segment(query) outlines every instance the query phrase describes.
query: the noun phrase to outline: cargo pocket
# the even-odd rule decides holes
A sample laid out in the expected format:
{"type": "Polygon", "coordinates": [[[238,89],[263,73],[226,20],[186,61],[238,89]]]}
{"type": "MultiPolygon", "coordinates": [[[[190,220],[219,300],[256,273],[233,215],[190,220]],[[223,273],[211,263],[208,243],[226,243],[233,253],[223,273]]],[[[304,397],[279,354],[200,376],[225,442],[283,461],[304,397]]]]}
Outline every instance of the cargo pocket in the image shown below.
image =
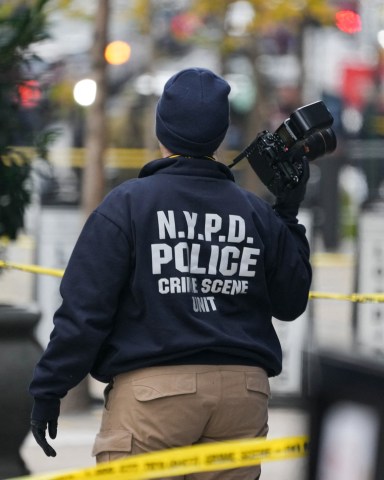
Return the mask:
{"type": "Polygon", "coordinates": [[[96,457],[98,463],[105,462],[128,456],[132,450],[132,433],[125,430],[105,430],[97,433],[91,455],[96,457]]]}
{"type": "Polygon", "coordinates": [[[107,410],[109,410],[109,397],[114,386],[114,384],[113,380],[109,383],[108,383],[103,392],[104,402],[104,408],[107,410]]]}
{"type": "Polygon", "coordinates": [[[141,402],[145,402],[161,398],[196,393],[196,373],[180,374],[167,374],[154,376],[133,380],[132,383],[133,392],[136,399],[141,402]]]}
{"type": "Polygon", "coordinates": [[[255,392],[259,392],[265,394],[267,397],[271,398],[271,393],[269,381],[267,375],[261,375],[260,373],[246,372],[245,374],[246,386],[247,390],[255,392]]]}

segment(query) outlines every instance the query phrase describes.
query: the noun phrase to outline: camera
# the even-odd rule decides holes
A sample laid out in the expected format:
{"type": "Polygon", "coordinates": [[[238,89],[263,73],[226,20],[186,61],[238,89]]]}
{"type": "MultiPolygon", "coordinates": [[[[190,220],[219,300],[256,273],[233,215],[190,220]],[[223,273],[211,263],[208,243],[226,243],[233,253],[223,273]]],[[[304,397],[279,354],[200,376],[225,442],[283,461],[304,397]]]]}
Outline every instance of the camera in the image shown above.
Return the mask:
{"type": "Polygon", "coordinates": [[[334,119],[323,101],[318,101],[296,109],[273,133],[266,130],[258,134],[253,142],[238,155],[229,166],[231,168],[245,156],[253,169],[267,187],[273,192],[277,191],[281,192],[287,189],[292,189],[299,183],[303,170],[303,157],[311,161],[336,149],[337,143],[336,136],[331,127],[334,119]]]}

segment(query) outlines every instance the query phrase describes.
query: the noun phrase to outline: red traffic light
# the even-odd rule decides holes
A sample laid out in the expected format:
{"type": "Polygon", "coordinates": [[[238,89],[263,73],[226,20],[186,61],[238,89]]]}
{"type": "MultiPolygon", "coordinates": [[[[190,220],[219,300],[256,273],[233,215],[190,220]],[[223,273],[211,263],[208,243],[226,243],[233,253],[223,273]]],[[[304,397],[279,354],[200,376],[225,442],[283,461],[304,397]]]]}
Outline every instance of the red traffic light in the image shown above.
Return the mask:
{"type": "Polygon", "coordinates": [[[18,86],[18,92],[21,105],[25,108],[32,108],[37,107],[42,97],[41,89],[38,82],[34,80],[29,80],[24,82],[18,86]]]}
{"type": "Polygon", "coordinates": [[[359,14],[352,10],[341,10],[336,12],[335,19],[335,23],[338,29],[346,33],[351,34],[361,31],[362,26],[361,23],[361,18],[359,14]]]}

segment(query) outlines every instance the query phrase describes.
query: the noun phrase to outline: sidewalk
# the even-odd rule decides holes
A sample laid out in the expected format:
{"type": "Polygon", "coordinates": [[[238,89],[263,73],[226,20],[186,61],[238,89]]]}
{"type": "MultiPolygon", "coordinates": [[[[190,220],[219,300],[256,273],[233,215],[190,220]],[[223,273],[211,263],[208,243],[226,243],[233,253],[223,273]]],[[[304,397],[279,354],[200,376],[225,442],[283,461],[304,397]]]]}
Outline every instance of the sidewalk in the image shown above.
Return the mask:
{"type": "MultiPolygon", "coordinates": [[[[55,458],[47,457],[36,443],[30,433],[26,439],[21,450],[21,454],[31,474],[45,473],[59,471],[80,469],[95,465],[95,459],[91,457],[91,452],[94,438],[98,430],[101,416],[101,407],[96,407],[83,414],[65,414],[60,417],[57,439],[51,442],[58,454],[55,458]]],[[[270,430],[268,438],[275,438],[288,437],[307,434],[307,417],[305,413],[299,410],[276,408],[270,408],[270,430]]],[[[261,480],[305,480],[306,458],[283,460],[263,464],[261,480]]]]}

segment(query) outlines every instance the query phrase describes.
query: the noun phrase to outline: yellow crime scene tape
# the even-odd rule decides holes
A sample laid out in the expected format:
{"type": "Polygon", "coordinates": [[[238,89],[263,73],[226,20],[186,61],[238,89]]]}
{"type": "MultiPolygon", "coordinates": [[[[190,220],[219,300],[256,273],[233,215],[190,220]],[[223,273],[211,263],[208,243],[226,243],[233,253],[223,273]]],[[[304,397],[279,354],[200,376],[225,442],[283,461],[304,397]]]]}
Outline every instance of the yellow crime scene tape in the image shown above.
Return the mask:
{"type": "Polygon", "coordinates": [[[340,300],[344,300],[357,303],[380,303],[384,302],[384,293],[359,293],[343,294],[320,292],[309,292],[309,299],[319,299],[340,300]]]}
{"type": "MultiPolygon", "coordinates": [[[[257,465],[263,462],[290,459],[306,456],[308,449],[308,436],[289,437],[289,438],[269,439],[262,438],[231,441],[177,448],[148,453],[110,462],[79,470],[47,473],[15,478],[12,480],[73,480],[99,478],[103,480],[147,480],[165,477],[169,477],[201,472],[231,469],[257,465]]],[[[41,274],[62,277],[65,270],[41,267],[37,265],[30,265],[8,262],[0,260],[0,269],[13,269],[36,274],[41,274]]]]}
{"type": "MultiPolygon", "coordinates": [[[[323,292],[309,292],[309,299],[318,299],[339,300],[362,303],[384,303],[384,293],[359,293],[343,294],[323,292]]],[[[57,277],[62,277],[64,273],[64,269],[56,269],[43,267],[36,265],[28,265],[10,262],[7,262],[0,260],[0,269],[13,269],[31,273],[49,275],[57,277]]]]}
{"type": "Polygon", "coordinates": [[[35,265],[28,265],[10,262],[7,262],[0,260],[0,268],[7,269],[13,269],[31,273],[40,274],[44,274],[58,277],[62,277],[64,273],[64,270],[43,267],[35,265]]]}
{"type": "Polygon", "coordinates": [[[309,445],[308,436],[297,436],[295,437],[271,439],[258,438],[228,441],[182,447],[148,453],[100,464],[80,470],[56,472],[20,477],[16,480],[72,480],[100,478],[104,480],[148,480],[203,472],[233,469],[258,465],[262,462],[292,459],[307,456],[309,445]]]}

